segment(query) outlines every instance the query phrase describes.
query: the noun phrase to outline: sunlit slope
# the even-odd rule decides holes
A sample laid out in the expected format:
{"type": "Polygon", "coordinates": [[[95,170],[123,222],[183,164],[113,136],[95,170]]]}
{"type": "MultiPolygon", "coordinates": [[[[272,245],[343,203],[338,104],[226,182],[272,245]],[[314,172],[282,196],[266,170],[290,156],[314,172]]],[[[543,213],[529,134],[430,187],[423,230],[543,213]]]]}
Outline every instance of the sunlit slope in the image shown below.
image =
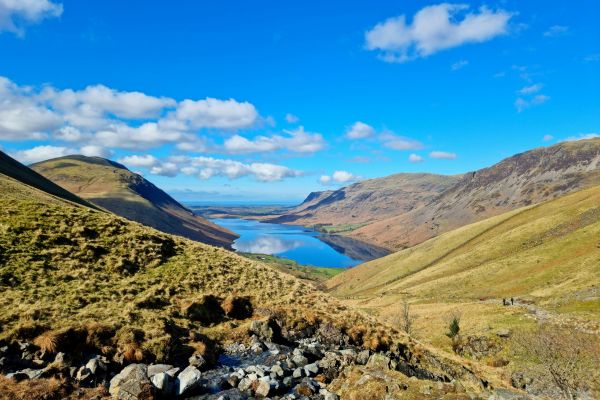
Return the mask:
{"type": "Polygon", "coordinates": [[[138,174],[132,172],[122,165],[104,158],[74,155],[45,161],[31,165],[33,169],[52,181],[73,193],[118,215],[168,233],[175,234],[206,243],[224,247],[228,247],[235,238],[235,234],[194,214],[166,193],[138,174]]]}
{"type": "MultiPolygon", "coordinates": [[[[573,308],[575,303],[584,303],[594,296],[600,284],[600,185],[537,205],[525,207],[448,232],[414,247],[356,267],[333,278],[325,284],[337,296],[364,300],[363,306],[394,306],[394,301],[403,297],[428,302],[446,302],[508,297],[527,297],[542,304],[573,308]]],[[[595,311],[600,314],[600,306],[595,311]]]]}

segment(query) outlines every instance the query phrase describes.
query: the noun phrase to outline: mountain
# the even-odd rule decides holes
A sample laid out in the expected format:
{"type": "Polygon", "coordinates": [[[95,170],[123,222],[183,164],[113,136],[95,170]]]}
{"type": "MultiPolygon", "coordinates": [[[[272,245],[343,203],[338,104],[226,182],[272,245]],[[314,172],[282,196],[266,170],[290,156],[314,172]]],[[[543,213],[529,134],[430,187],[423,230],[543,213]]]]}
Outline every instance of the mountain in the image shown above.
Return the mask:
{"type": "MultiPolygon", "coordinates": [[[[168,363],[184,368],[193,354],[205,365],[195,364],[204,370],[202,377],[223,373],[223,369],[208,371],[226,344],[248,349],[254,344],[259,348],[243,352],[243,357],[254,357],[261,365],[273,357],[268,353],[260,354],[264,345],[251,335],[296,347],[304,337],[322,344],[304,351],[312,361],[326,356],[319,349],[354,346],[358,349],[370,349],[373,360],[368,366],[334,362],[319,382],[333,380],[347,394],[345,368],[352,369],[352,376],[394,376],[394,383],[402,380],[404,393],[417,393],[423,385],[429,385],[439,398],[456,398],[456,382],[460,382],[460,392],[479,393],[509,386],[497,373],[480,364],[443,353],[430,346],[413,341],[392,327],[386,326],[360,312],[346,308],[338,300],[291,276],[226,250],[164,233],[106,212],[100,211],[50,195],[17,179],[0,174],[0,339],[4,356],[0,372],[5,373],[32,365],[11,380],[0,376],[0,389],[11,398],[42,398],[44,383],[67,390],[86,386],[82,365],[91,365],[88,358],[94,355],[100,366],[93,374],[102,374],[103,369],[116,373],[125,367],[141,369],[139,363],[168,363]],[[44,375],[19,384],[22,375],[42,370],[44,375]],[[76,378],[70,377],[69,366],[80,371],[76,378]],[[52,362],[57,352],[66,352],[63,359],[52,362]]],[[[201,373],[188,366],[180,378],[201,373]]],[[[128,385],[139,393],[145,382],[128,385]]],[[[126,398],[153,398],[149,395],[136,397],[128,392],[126,398]]],[[[61,392],[51,398],[64,398],[69,392],[61,392]]],[[[94,377],[88,385],[95,387],[100,383],[94,377]]],[[[228,379],[231,372],[228,367],[222,380],[228,379]]],[[[147,380],[145,371],[138,378],[147,380]]],[[[335,350],[330,356],[340,357],[335,350]]]]}
{"type": "Polygon", "coordinates": [[[488,168],[464,174],[455,184],[445,190],[426,204],[417,205],[411,209],[399,209],[395,216],[383,219],[355,230],[350,234],[355,238],[396,249],[409,247],[441,234],[471,223],[524,206],[541,202],[590,186],[600,184],[600,138],[569,142],[565,142],[549,147],[543,147],[512,156],[488,168]]]}
{"type": "Polygon", "coordinates": [[[29,168],[0,151],[0,174],[7,176],[52,195],[78,204],[92,208],[96,208],[95,206],[61,187],[29,168]]]}
{"type": "Polygon", "coordinates": [[[197,215],[179,203],[166,193],[138,174],[132,172],[122,165],[104,158],[74,155],[45,161],[31,165],[32,169],[67,190],[99,206],[116,214],[167,233],[179,235],[201,242],[228,248],[236,237],[234,233],[216,225],[197,215]]]}
{"type": "Polygon", "coordinates": [[[431,202],[434,198],[460,180],[460,176],[447,176],[428,174],[397,174],[388,177],[366,180],[335,190],[310,193],[302,204],[271,220],[274,222],[307,225],[332,225],[340,230],[344,230],[343,224],[349,229],[413,210],[431,202]]]}

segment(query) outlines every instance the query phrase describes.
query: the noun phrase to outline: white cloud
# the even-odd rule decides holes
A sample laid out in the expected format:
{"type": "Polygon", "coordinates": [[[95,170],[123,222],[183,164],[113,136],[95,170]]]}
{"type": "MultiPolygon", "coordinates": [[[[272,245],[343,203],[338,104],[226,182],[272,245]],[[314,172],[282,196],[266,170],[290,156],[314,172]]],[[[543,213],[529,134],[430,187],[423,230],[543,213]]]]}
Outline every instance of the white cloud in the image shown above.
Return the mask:
{"type": "Polygon", "coordinates": [[[571,136],[566,138],[564,141],[573,141],[586,140],[591,139],[600,138],[600,134],[595,132],[593,133],[582,133],[575,136],[571,136]]]}
{"type": "Polygon", "coordinates": [[[331,181],[331,177],[327,175],[323,175],[319,178],[319,182],[326,185],[327,183],[328,185],[331,181]]]}
{"type": "Polygon", "coordinates": [[[265,163],[253,163],[247,164],[235,160],[225,159],[218,159],[210,157],[196,157],[190,159],[189,167],[197,168],[198,172],[198,176],[202,179],[208,179],[215,176],[222,176],[231,179],[235,179],[247,176],[252,176],[257,180],[263,182],[268,182],[279,181],[288,178],[301,176],[302,172],[294,170],[280,165],[265,163]]]}
{"type": "Polygon", "coordinates": [[[522,88],[518,91],[520,94],[525,95],[533,94],[538,92],[542,89],[544,85],[540,83],[531,85],[522,88]]]}
{"type": "Polygon", "coordinates": [[[547,31],[545,31],[543,35],[547,37],[554,37],[563,36],[569,33],[569,26],[557,25],[555,25],[550,27],[547,31]]]}
{"type": "Polygon", "coordinates": [[[113,147],[127,149],[147,149],[159,146],[168,143],[173,143],[181,140],[184,141],[189,137],[185,133],[177,131],[170,131],[161,129],[159,124],[154,122],[148,122],[138,127],[134,127],[121,123],[115,123],[93,134],[92,139],[93,142],[106,147],[113,147]]]}
{"type": "Polygon", "coordinates": [[[465,67],[469,64],[469,61],[467,60],[459,60],[451,65],[451,69],[452,71],[456,71],[461,69],[465,67]]]}
{"type": "Polygon", "coordinates": [[[286,123],[287,122],[291,124],[299,122],[300,118],[297,116],[293,114],[289,113],[288,112],[285,116],[286,123]]]}
{"type": "Polygon", "coordinates": [[[82,146],[79,150],[79,153],[85,156],[92,157],[98,157],[107,158],[111,156],[112,152],[109,150],[103,147],[94,145],[84,145],[86,146],[82,146]]]}
{"type": "Polygon", "coordinates": [[[42,146],[38,146],[30,149],[18,151],[13,153],[12,156],[16,159],[25,164],[30,164],[54,158],[61,157],[76,153],[76,151],[67,147],[59,146],[44,145],[42,146]]]}
{"type": "Polygon", "coordinates": [[[390,132],[385,132],[380,135],[380,139],[385,147],[396,150],[418,150],[423,148],[422,143],[416,140],[396,135],[390,132]]]}
{"type": "Polygon", "coordinates": [[[6,78],[0,76],[0,140],[9,140],[13,141],[42,139],[46,136],[46,132],[58,128],[62,123],[62,118],[51,110],[39,104],[29,96],[27,88],[21,88],[6,78]]]}
{"type": "Polygon", "coordinates": [[[233,99],[225,100],[210,98],[196,101],[192,100],[185,100],[179,103],[175,112],[169,116],[178,121],[182,121],[188,124],[192,128],[197,129],[206,128],[229,129],[234,129],[250,127],[257,122],[259,115],[255,107],[251,104],[247,102],[239,102],[233,99]]]}
{"type": "Polygon", "coordinates": [[[485,42],[497,36],[506,34],[508,30],[508,23],[513,14],[503,10],[492,10],[486,7],[481,7],[478,12],[465,13],[469,6],[462,4],[453,4],[443,3],[437,5],[427,6],[417,12],[413,18],[412,24],[408,24],[406,15],[390,18],[378,24],[365,34],[366,48],[370,50],[379,50],[381,59],[388,62],[405,62],[420,57],[426,57],[439,51],[469,43],[485,42]]]}
{"type": "Polygon", "coordinates": [[[149,168],[158,165],[158,159],[151,155],[133,155],[131,156],[127,156],[122,158],[118,160],[118,162],[127,166],[140,167],[149,168]]]}
{"type": "Polygon", "coordinates": [[[172,162],[164,162],[150,168],[150,173],[154,175],[158,175],[170,177],[174,177],[179,173],[179,169],[178,165],[172,162]]]}
{"type": "Polygon", "coordinates": [[[225,150],[230,153],[245,153],[268,152],[279,150],[284,150],[301,153],[312,153],[323,149],[326,144],[321,133],[316,133],[306,132],[302,126],[294,130],[285,130],[284,132],[287,136],[276,135],[270,136],[258,136],[253,139],[248,139],[239,135],[235,135],[225,141],[224,146],[225,150]]]}
{"type": "Polygon", "coordinates": [[[543,136],[543,141],[550,141],[554,139],[553,135],[551,135],[547,134],[543,136]]]}
{"type": "Polygon", "coordinates": [[[535,96],[529,100],[521,97],[517,98],[515,102],[515,106],[518,112],[521,112],[530,107],[543,104],[550,100],[549,96],[541,94],[535,96]]]}
{"type": "Polygon", "coordinates": [[[412,163],[419,163],[424,161],[423,157],[422,157],[419,155],[413,153],[409,155],[408,160],[412,163]]]}
{"type": "Polygon", "coordinates": [[[360,121],[356,121],[346,132],[346,137],[350,139],[360,139],[370,137],[375,135],[375,129],[371,126],[367,124],[360,121]]]}
{"type": "Polygon", "coordinates": [[[0,31],[9,31],[23,36],[24,31],[22,27],[23,23],[36,23],[47,18],[58,17],[62,14],[63,8],[62,4],[58,4],[47,0],[0,0],[0,31]]]}
{"type": "Polygon", "coordinates": [[[442,159],[453,160],[457,158],[457,154],[448,152],[440,151],[433,151],[429,153],[429,157],[431,158],[438,159],[442,159]]]}

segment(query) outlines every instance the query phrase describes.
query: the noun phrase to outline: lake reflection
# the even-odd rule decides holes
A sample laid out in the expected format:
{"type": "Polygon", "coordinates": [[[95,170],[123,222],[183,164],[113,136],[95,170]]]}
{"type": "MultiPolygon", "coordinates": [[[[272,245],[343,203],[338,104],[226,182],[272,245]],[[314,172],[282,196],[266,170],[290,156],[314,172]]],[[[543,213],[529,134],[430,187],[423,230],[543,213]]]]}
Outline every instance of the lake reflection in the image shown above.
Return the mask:
{"type": "Polygon", "coordinates": [[[333,267],[350,267],[372,259],[386,255],[386,251],[345,237],[324,235],[309,229],[299,226],[268,223],[262,223],[257,221],[229,218],[227,219],[212,219],[213,222],[226,228],[241,236],[232,244],[234,249],[241,252],[268,254],[284,257],[306,265],[333,267]]]}

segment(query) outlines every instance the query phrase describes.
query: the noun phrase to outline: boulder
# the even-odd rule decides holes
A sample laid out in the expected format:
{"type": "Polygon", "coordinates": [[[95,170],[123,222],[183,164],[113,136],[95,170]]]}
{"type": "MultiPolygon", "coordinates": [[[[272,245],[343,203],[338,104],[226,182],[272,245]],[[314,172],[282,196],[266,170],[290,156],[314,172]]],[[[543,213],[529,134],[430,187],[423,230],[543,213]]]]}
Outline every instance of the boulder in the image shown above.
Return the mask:
{"type": "Polygon", "coordinates": [[[308,360],[304,355],[298,354],[294,354],[292,358],[292,360],[297,367],[302,367],[308,364],[308,360]]]}
{"type": "Polygon", "coordinates": [[[362,365],[366,365],[369,359],[370,355],[370,351],[368,350],[363,350],[357,354],[356,361],[357,364],[362,365]]]}
{"type": "Polygon", "coordinates": [[[308,364],[304,366],[304,369],[306,376],[310,376],[318,374],[319,370],[319,368],[317,364],[315,363],[311,363],[313,364],[308,364]]]}
{"type": "Polygon", "coordinates": [[[109,392],[113,398],[124,400],[139,400],[154,399],[154,388],[147,376],[147,366],[143,364],[131,364],[126,367],[110,381],[109,392]]]}
{"type": "Polygon", "coordinates": [[[164,395],[170,395],[173,391],[173,378],[166,372],[160,372],[155,374],[151,377],[151,381],[154,386],[158,391],[160,393],[164,395]]]}
{"type": "Polygon", "coordinates": [[[256,320],[252,321],[250,328],[251,332],[255,334],[261,339],[266,341],[271,342],[275,341],[280,338],[280,331],[278,325],[273,320],[270,319],[266,320],[256,320]]]}
{"type": "Polygon", "coordinates": [[[379,369],[389,369],[390,367],[390,362],[391,362],[390,358],[382,354],[378,353],[374,353],[374,354],[370,356],[367,365],[379,369]]]}
{"type": "Polygon", "coordinates": [[[159,373],[165,373],[170,370],[173,369],[173,365],[163,364],[153,364],[148,366],[147,373],[148,377],[151,378],[155,375],[159,373]]]}
{"type": "Polygon", "coordinates": [[[267,397],[271,391],[271,386],[269,382],[264,380],[259,380],[257,384],[256,383],[255,394],[258,396],[267,397]]]}
{"type": "Polygon", "coordinates": [[[196,367],[192,366],[188,366],[177,376],[175,386],[176,395],[180,396],[192,392],[199,387],[201,377],[201,373],[196,367]]]}
{"type": "Polygon", "coordinates": [[[509,338],[511,335],[511,333],[509,329],[504,328],[496,330],[496,334],[497,336],[503,338],[509,338]]]}
{"type": "Polygon", "coordinates": [[[198,354],[193,354],[188,360],[189,365],[197,368],[200,369],[207,364],[206,360],[203,356],[198,354]]]}

